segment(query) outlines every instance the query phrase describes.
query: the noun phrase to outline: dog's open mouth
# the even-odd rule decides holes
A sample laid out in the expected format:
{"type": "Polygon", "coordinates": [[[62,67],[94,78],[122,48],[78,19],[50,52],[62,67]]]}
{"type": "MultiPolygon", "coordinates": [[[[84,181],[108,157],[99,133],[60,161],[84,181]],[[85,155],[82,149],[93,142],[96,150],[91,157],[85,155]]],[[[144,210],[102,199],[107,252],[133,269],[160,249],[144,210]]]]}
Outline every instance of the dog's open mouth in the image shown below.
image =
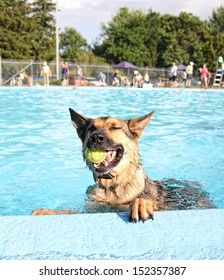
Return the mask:
{"type": "Polygon", "coordinates": [[[119,163],[123,156],[123,153],[124,151],[122,146],[118,146],[118,147],[111,149],[107,149],[106,151],[106,155],[105,159],[101,162],[100,163],[96,163],[94,164],[95,170],[97,173],[104,174],[108,173],[111,170],[119,163]]]}

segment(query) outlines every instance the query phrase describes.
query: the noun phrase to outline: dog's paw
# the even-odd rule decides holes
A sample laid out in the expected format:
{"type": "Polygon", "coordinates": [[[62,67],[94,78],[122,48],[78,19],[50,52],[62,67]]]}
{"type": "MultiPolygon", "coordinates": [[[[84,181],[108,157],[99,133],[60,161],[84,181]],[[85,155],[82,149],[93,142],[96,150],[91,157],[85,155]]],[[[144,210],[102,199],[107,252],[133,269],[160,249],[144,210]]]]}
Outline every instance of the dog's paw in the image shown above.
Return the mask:
{"type": "Polygon", "coordinates": [[[153,218],[154,208],[154,204],[151,200],[143,198],[137,198],[132,202],[130,203],[129,208],[129,220],[130,222],[134,222],[136,223],[141,220],[144,222],[148,219],[155,219],[153,218]]]}
{"type": "Polygon", "coordinates": [[[74,214],[74,212],[73,211],[68,209],[68,210],[59,209],[55,210],[50,209],[46,208],[40,208],[42,209],[37,209],[32,211],[31,214],[32,215],[53,215],[68,214],[74,214]]]}

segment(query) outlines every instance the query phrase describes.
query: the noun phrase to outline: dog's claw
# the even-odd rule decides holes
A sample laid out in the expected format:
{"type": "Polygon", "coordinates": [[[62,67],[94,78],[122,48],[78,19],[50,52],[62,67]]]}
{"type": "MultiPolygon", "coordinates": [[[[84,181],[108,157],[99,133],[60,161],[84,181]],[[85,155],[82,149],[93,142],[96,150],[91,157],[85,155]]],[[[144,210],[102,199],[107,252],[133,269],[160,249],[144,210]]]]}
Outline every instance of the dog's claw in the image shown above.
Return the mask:
{"type": "Polygon", "coordinates": [[[129,206],[129,221],[131,221],[136,223],[140,220],[144,223],[147,219],[151,219],[154,220],[153,211],[154,206],[153,208],[154,203],[151,200],[143,198],[136,198],[129,206]]]}

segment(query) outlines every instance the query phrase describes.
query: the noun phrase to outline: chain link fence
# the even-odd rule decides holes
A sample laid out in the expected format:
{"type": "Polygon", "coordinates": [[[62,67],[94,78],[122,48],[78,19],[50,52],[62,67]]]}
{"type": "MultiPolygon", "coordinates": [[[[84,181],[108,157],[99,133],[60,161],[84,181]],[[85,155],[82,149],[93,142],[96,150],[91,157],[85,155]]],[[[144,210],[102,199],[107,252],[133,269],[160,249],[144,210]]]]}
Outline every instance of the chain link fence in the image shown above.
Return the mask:
{"type": "MultiPolygon", "coordinates": [[[[7,86],[9,85],[14,86],[25,86],[42,85],[44,82],[41,73],[43,62],[37,61],[32,61],[6,60],[0,59],[0,86],[7,86]]],[[[114,75],[116,69],[111,65],[108,64],[104,65],[91,65],[80,63],[83,73],[83,77],[92,85],[97,80],[97,76],[101,70],[106,76],[106,80],[107,86],[111,84],[113,75],[114,75]]],[[[150,77],[150,81],[154,83],[161,78],[168,78],[169,73],[169,69],[165,68],[141,68],[141,67],[137,70],[143,75],[145,71],[148,71],[150,77]]],[[[59,65],[59,79],[57,79],[56,70],[56,62],[49,62],[48,64],[51,70],[50,84],[55,85],[60,85],[62,77],[62,64],[59,65]]],[[[69,84],[74,86],[76,75],[76,63],[69,63],[69,84]]],[[[134,75],[134,69],[119,69],[121,76],[127,77],[131,81],[134,75]]]]}
{"type": "MultiPolygon", "coordinates": [[[[41,73],[43,62],[29,60],[25,61],[13,60],[6,60],[0,58],[0,86],[30,86],[43,85],[44,83],[43,77],[41,77],[41,73]]],[[[96,85],[98,80],[97,76],[101,70],[106,76],[106,84],[111,85],[114,74],[116,70],[113,65],[106,64],[104,65],[90,65],[82,63],[79,63],[82,69],[83,73],[83,78],[87,80],[89,85],[96,85]]],[[[147,71],[149,75],[150,79],[150,83],[160,86],[164,86],[169,85],[169,68],[157,68],[139,67],[138,70],[143,76],[145,71],[147,71]]],[[[50,85],[62,85],[62,65],[60,62],[59,69],[59,79],[57,79],[56,68],[56,62],[49,62],[48,64],[51,70],[50,85]]],[[[69,85],[75,85],[76,75],[76,63],[69,63],[69,85]]],[[[130,81],[132,81],[134,76],[134,69],[118,69],[121,76],[126,77],[130,81]]],[[[178,71],[177,76],[177,80],[181,82],[182,71],[178,71]]],[[[194,81],[195,85],[199,80],[200,82],[200,77],[195,76],[194,81]]]]}

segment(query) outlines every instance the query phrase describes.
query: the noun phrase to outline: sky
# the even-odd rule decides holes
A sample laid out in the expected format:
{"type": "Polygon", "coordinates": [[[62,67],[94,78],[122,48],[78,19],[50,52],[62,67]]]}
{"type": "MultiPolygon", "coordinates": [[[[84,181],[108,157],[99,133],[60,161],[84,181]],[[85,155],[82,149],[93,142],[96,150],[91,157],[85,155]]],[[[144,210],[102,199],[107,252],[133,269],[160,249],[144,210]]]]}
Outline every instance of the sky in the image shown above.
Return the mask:
{"type": "Polygon", "coordinates": [[[146,12],[151,8],[155,12],[159,12],[162,14],[166,14],[179,15],[181,11],[190,12],[196,16],[199,16],[202,20],[207,19],[212,16],[212,10],[224,4],[224,0],[110,0],[57,0],[59,9],[58,16],[58,24],[61,32],[66,27],[74,27],[87,41],[90,45],[100,35],[101,29],[100,30],[101,23],[108,23],[117,13],[121,7],[127,7],[130,9],[141,9],[146,12]]]}

